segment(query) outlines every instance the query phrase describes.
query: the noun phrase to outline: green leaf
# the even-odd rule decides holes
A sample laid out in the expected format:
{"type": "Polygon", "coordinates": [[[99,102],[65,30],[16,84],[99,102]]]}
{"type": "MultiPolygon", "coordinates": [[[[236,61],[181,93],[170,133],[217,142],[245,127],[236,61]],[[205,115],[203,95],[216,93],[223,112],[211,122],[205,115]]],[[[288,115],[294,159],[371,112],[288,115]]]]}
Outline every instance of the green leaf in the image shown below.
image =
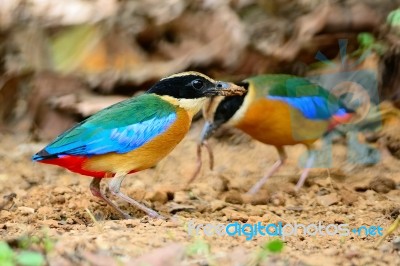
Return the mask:
{"type": "Polygon", "coordinates": [[[30,237],[26,236],[22,237],[22,238],[18,240],[18,247],[21,249],[26,250],[24,249],[29,249],[32,244],[32,241],[30,237]]]}
{"type": "Polygon", "coordinates": [[[400,24],[400,9],[396,9],[389,13],[389,14],[387,18],[387,23],[392,26],[399,26],[400,24]]]}
{"type": "Polygon", "coordinates": [[[13,251],[6,242],[1,241],[0,244],[0,265],[13,265],[14,253],[13,251]]]}
{"type": "Polygon", "coordinates": [[[277,239],[270,241],[265,244],[263,248],[263,249],[268,251],[272,253],[278,253],[282,251],[284,246],[284,244],[280,239],[277,239]]]}
{"type": "Polygon", "coordinates": [[[52,251],[54,247],[54,241],[51,239],[47,237],[43,240],[43,244],[45,252],[48,253],[52,251]]]}
{"type": "Polygon", "coordinates": [[[207,255],[210,253],[210,249],[209,244],[205,241],[201,239],[198,239],[193,243],[189,245],[186,249],[186,254],[190,256],[197,255],[207,255]]]}
{"type": "Polygon", "coordinates": [[[45,260],[42,254],[36,252],[28,251],[22,251],[17,257],[16,259],[18,264],[24,266],[41,266],[45,264],[45,260]]]}
{"type": "Polygon", "coordinates": [[[360,47],[366,49],[364,48],[369,48],[375,43],[375,39],[373,35],[371,33],[367,33],[366,32],[358,34],[357,38],[359,43],[360,47]]]}

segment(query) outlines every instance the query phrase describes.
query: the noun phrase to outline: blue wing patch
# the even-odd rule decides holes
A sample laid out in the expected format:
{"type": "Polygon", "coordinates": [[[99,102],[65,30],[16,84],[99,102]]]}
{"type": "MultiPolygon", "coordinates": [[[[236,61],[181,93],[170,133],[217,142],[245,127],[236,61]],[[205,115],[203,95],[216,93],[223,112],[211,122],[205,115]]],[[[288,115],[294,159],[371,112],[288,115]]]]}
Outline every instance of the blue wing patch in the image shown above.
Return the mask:
{"type": "Polygon", "coordinates": [[[176,113],[172,113],[163,117],[156,117],[134,124],[117,128],[102,128],[100,125],[82,124],[78,130],[76,130],[76,135],[80,135],[83,137],[77,140],[75,135],[69,137],[73,137],[74,141],[68,142],[64,145],[57,145],[53,148],[51,144],[44,149],[50,154],[69,155],[84,155],[88,156],[95,155],[99,155],[113,152],[118,153],[126,153],[138,148],[151,140],[166,131],[176,119],[177,117],[176,113]]]}
{"type": "Polygon", "coordinates": [[[294,108],[298,109],[306,118],[314,120],[321,120],[328,119],[338,112],[345,112],[344,108],[339,108],[338,104],[327,101],[325,98],[318,96],[289,97],[277,96],[271,96],[271,95],[266,98],[273,100],[277,100],[286,102],[294,108]]]}

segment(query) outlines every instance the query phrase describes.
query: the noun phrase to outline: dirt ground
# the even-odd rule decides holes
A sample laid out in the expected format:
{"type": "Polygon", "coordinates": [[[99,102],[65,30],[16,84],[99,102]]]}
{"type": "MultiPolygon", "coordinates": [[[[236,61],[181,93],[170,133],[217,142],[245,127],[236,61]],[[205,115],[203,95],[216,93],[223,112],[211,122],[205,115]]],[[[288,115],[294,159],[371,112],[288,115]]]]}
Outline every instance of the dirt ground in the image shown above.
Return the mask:
{"type": "MultiPolygon", "coordinates": [[[[203,152],[204,167],[199,178],[186,190],[184,185],[194,169],[196,160],[196,142],[203,122],[196,122],[186,139],[166,158],[154,168],[126,177],[121,190],[172,219],[165,221],[148,219],[144,214],[118,200],[118,205],[136,218],[129,220],[123,220],[107,206],[91,195],[89,188],[90,179],[64,170],[57,167],[33,163],[30,159],[31,155],[43,147],[46,143],[33,143],[26,138],[7,134],[0,135],[0,203],[7,194],[16,193],[14,204],[9,204],[0,211],[0,237],[10,242],[23,236],[31,235],[46,236],[54,241],[54,248],[45,255],[49,265],[139,265],[146,262],[155,265],[247,265],[258,253],[261,246],[273,238],[257,236],[252,241],[246,241],[244,236],[188,236],[188,222],[193,219],[197,223],[228,223],[237,221],[251,223],[313,223],[336,224],[347,223],[351,228],[367,225],[381,226],[386,230],[400,213],[400,160],[385,155],[378,164],[371,166],[353,165],[346,160],[346,146],[342,143],[333,145],[333,166],[329,169],[313,169],[306,185],[296,194],[293,189],[301,170],[297,165],[298,157],[306,151],[303,146],[288,147],[289,160],[286,166],[267,183],[257,196],[251,198],[243,195],[276,160],[277,154],[274,148],[249,140],[243,136],[226,138],[222,141],[211,140],[214,150],[216,166],[213,172],[207,169],[208,160],[203,152]],[[390,180],[395,182],[394,188],[390,180]],[[194,248],[195,252],[187,252],[194,248]]],[[[282,252],[268,255],[263,264],[275,265],[400,265],[400,251],[393,242],[399,232],[388,237],[379,247],[375,247],[379,238],[371,236],[291,236],[284,240],[285,245],[282,252]]]]}

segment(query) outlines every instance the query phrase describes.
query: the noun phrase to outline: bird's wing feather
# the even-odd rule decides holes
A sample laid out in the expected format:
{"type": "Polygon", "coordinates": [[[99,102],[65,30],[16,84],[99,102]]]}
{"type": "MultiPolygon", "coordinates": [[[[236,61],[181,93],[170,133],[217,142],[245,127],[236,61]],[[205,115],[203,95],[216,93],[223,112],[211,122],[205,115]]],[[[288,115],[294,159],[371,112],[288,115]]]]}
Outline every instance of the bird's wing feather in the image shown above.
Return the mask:
{"type": "Polygon", "coordinates": [[[118,103],[95,114],[58,137],[44,149],[49,156],[60,155],[83,155],[87,156],[104,154],[113,152],[118,153],[125,153],[133,150],[141,146],[168,129],[171,124],[176,120],[176,111],[174,106],[156,96],[148,94],[147,94],[118,103]]]}
{"type": "Polygon", "coordinates": [[[259,96],[266,97],[269,99],[283,101],[302,113],[304,117],[314,120],[324,120],[329,119],[338,112],[341,113],[345,110],[340,105],[339,101],[335,96],[325,89],[311,82],[306,79],[289,75],[263,75],[250,79],[250,82],[253,82],[255,87],[259,92],[259,96]]]}

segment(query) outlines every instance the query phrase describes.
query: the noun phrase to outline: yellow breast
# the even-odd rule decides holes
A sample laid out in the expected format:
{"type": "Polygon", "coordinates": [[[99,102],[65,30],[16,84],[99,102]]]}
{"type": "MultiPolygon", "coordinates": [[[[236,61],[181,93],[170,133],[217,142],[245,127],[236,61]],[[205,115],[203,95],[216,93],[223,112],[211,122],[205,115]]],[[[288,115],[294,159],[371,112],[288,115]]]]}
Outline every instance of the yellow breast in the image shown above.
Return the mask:
{"type": "Polygon", "coordinates": [[[151,167],[155,165],[173,150],[178,143],[182,140],[189,130],[191,122],[191,117],[189,113],[182,108],[177,108],[177,119],[166,131],[140,147],[130,152],[123,154],[112,153],[93,157],[87,160],[84,166],[86,170],[97,171],[104,171],[113,173],[120,172],[140,171],[151,167]]]}
{"type": "Polygon", "coordinates": [[[264,143],[277,146],[292,145],[300,143],[308,145],[313,143],[324,134],[328,126],[328,122],[320,120],[310,120],[305,118],[298,110],[293,108],[285,102],[274,100],[270,100],[266,98],[261,98],[255,99],[248,105],[248,108],[242,118],[236,126],[237,127],[254,138],[264,143]]]}

